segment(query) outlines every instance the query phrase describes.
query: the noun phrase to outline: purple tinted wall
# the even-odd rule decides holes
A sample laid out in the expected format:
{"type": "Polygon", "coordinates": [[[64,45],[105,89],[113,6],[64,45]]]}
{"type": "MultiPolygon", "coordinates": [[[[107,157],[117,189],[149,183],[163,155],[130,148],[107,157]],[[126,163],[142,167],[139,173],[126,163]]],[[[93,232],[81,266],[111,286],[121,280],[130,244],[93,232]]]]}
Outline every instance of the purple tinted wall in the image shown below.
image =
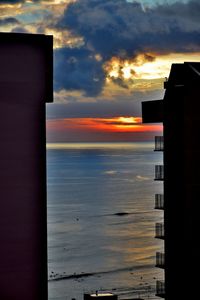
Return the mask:
{"type": "Polygon", "coordinates": [[[0,299],[7,300],[44,300],[48,298],[47,287],[47,228],[46,205],[46,147],[45,118],[45,102],[52,102],[52,66],[53,62],[52,49],[53,40],[51,36],[20,34],[0,33],[0,40],[0,243],[0,299]]]}

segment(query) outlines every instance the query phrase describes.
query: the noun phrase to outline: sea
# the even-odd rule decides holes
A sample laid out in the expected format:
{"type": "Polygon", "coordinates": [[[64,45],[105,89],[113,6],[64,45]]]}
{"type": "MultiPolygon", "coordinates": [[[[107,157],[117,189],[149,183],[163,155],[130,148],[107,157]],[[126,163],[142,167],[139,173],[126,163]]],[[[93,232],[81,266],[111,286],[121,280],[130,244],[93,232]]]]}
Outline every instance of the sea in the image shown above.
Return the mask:
{"type": "Polygon", "coordinates": [[[118,299],[156,299],[155,294],[156,280],[163,280],[163,270],[155,268],[155,261],[156,251],[163,251],[163,241],[155,238],[155,222],[162,222],[164,212],[154,209],[155,193],[163,193],[163,187],[162,182],[154,181],[154,170],[156,164],[162,164],[163,157],[161,152],[155,152],[153,142],[142,142],[138,143],[65,143],[47,144],[48,208],[48,278],[49,300],[60,300],[73,299],[82,300],[84,293],[109,292],[118,295],[118,299]]]}

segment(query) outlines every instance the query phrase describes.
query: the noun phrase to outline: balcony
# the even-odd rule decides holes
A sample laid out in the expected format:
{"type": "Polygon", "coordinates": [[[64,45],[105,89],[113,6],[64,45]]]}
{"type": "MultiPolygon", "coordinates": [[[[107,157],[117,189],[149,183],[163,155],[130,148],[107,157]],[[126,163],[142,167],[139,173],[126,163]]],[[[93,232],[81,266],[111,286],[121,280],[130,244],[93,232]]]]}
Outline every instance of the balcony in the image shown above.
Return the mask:
{"type": "Polygon", "coordinates": [[[164,195],[162,194],[155,194],[155,209],[158,209],[163,210],[164,208],[164,195]]]}
{"type": "Polygon", "coordinates": [[[163,136],[155,136],[155,147],[154,151],[163,151],[164,149],[164,140],[163,136]]]}
{"type": "Polygon", "coordinates": [[[156,296],[163,298],[165,298],[165,282],[163,281],[157,281],[156,284],[156,296]]]}
{"type": "Polygon", "coordinates": [[[156,252],[156,267],[164,269],[165,265],[165,254],[161,252],[156,252]]]}
{"type": "Polygon", "coordinates": [[[163,122],[163,102],[165,101],[161,100],[155,100],[151,101],[146,101],[142,102],[142,117],[143,123],[158,123],[163,122]]]}
{"type": "Polygon", "coordinates": [[[164,166],[162,165],[156,165],[155,168],[155,180],[158,181],[163,181],[164,179],[164,166]]]}
{"type": "Polygon", "coordinates": [[[155,237],[160,239],[164,239],[164,224],[162,223],[156,223],[155,226],[155,237]]]}

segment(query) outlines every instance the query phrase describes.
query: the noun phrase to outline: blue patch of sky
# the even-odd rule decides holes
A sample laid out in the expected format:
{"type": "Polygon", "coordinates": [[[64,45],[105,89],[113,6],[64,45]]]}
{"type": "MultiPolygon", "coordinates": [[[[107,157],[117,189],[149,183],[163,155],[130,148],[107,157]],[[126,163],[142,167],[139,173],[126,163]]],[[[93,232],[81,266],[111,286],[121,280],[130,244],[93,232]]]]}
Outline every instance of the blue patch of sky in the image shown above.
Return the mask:
{"type": "Polygon", "coordinates": [[[18,15],[17,18],[17,19],[23,23],[28,24],[29,24],[44,20],[45,18],[45,17],[49,16],[49,11],[44,9],[41,9],[41,7],[40,3],[23,3],[24,13],[18,15]]]}
{"type": "Polygon", "coordinates": [[[29,23],[27,24],[33,23],[44,20],[45,16],[49,15],[50,14],[46,12],[48,11],[42,10],[38,11],[28,12],[26,12],[17,16],[17,18],[20,22],[25,23],[29,23]]]}

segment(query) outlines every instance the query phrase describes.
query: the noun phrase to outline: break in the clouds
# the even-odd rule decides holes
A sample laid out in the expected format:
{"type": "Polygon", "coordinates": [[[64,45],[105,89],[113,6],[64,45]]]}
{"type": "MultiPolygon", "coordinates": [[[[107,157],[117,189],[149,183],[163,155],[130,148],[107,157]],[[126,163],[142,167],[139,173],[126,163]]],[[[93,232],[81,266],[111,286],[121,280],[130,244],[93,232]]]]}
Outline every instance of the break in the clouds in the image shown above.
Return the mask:
{"type": "Polygon", "coordinates": [[[141,118],[135,117],[115,117],[113,118],[65,118],[61,119],[47,120],[47,131],[48,133],[47,138],[48,142],[57,141],[61,142],[62,141],[91,141],[95,142],[100,141],[139,141],[143,140],[147,138],[147,132],[150,138],[162,131],[162,125],[147,125],[141,124],[141,118]]]}
{"type": "MultiPolygon", "coordinates": [[[[55,53],[55,89],[76,89],[84,91],[89,96],[94,96],[99,94],[104,86],[106,73],[104,67],[105,63],[110,60],[113,56],[123,59],[131,59],[134,61],[138,54],[143,53],[163,54],[170,53],[196,52],[200,51],[200,25],[199,21],[200,11],[200,2],[193,0],[187,3],[183,2],[177,2],[170,5],[164,4],[146,8],[137,2],[128,2],[124,0],[78,0],[67,7],[63,15],[56,25],[57,29],[62,30],[68,30],[75,35],[83,37],[84,45],[77,49],[58,49],[55,53]],[[59,73],[57,71],[59,65],[59,73]]],[[[123,86],[123,82],[120,79],[113,78],[114,82],[123,86]]]]}

